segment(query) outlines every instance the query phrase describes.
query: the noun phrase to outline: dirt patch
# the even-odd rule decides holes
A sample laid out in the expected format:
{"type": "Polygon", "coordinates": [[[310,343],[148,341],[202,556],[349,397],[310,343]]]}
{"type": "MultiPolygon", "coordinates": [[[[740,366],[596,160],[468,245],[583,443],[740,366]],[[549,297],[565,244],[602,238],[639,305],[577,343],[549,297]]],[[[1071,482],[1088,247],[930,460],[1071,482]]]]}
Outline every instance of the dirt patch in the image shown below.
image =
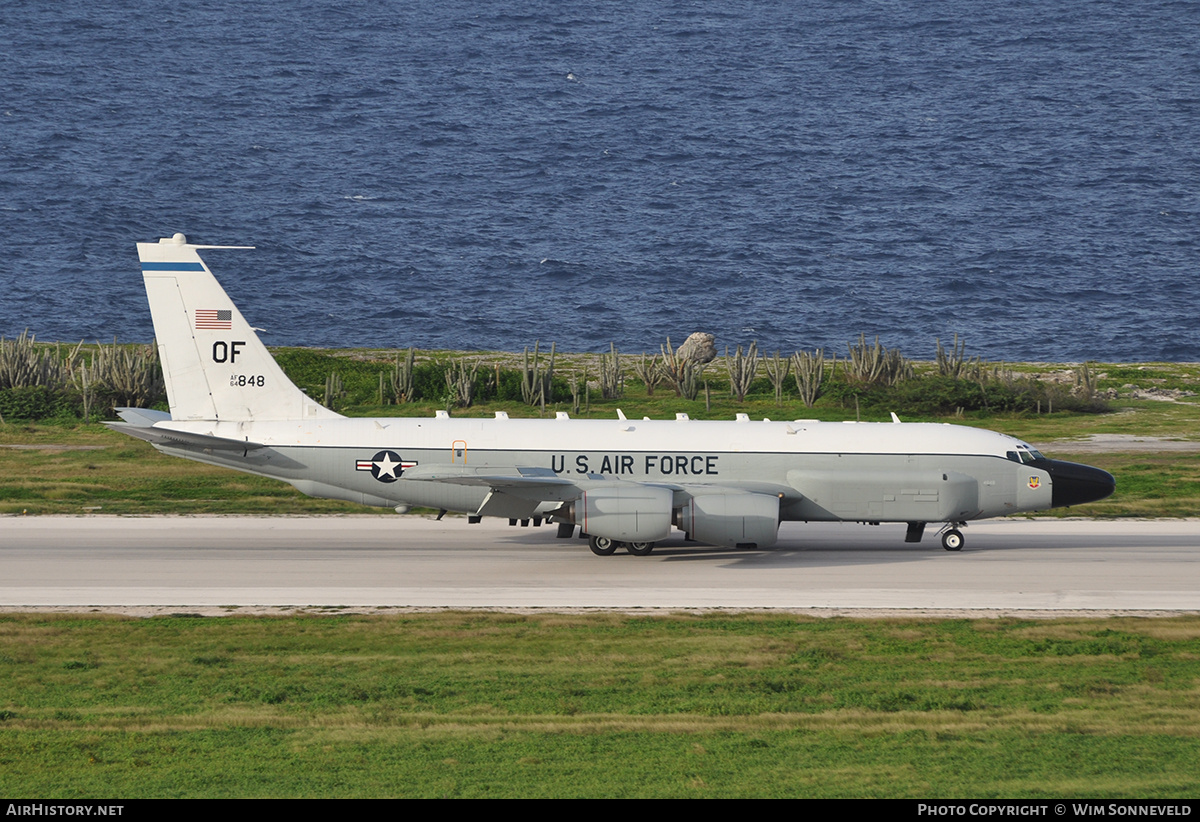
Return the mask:
{"type": "Polygon", "coordinates": [[[86,451],[107,449],[107,445],[74,445],[52,444],[0,444],[0,448],[6,448],[18,450],[61,451],[86,451]]]}

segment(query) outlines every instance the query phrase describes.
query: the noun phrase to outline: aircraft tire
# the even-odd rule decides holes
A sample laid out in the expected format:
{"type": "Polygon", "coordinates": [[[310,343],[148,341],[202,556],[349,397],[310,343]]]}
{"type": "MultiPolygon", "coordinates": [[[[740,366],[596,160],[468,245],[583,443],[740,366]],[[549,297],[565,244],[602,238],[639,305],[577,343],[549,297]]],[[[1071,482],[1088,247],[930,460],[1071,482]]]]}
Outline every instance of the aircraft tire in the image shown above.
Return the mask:
{"type": "Polygon", "coordinates": [[[631,542],[626,545],[627,550],[631,555],[640,556],[647,556],[652,552],[655,546],[654,542],[631,542]]]}
{"type": "Polygon", "coordinates": [[[614,553],[618,545],[617,541],[610,538],[593,535],[589,537],[589,547],[592,552],[599,556],[608,556],[614,553]]]}
{"type": "Polygon", "coordinates": [[[951,529],[943,533],[942,538],[942,545],[945,550],[953,552],[961,551],[964,543],[964,538],[962,532],[956,529],[951,529]]]}

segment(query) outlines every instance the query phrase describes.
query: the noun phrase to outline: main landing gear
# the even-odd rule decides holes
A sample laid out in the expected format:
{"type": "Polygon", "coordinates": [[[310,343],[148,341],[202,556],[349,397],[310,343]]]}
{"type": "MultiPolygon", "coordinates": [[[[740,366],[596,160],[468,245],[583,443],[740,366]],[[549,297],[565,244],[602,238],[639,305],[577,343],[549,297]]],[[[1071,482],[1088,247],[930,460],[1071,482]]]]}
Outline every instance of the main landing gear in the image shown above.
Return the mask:
{"type": "Polygon", "coordinates": [[[620,547],[624,547],[632,556],[648,556],[653,550],[654,542],[636,542],[626,543],[599,536],[591,535],[589,539],[589,547],[593,553],[599,556],[610,556],[620,547]]]}

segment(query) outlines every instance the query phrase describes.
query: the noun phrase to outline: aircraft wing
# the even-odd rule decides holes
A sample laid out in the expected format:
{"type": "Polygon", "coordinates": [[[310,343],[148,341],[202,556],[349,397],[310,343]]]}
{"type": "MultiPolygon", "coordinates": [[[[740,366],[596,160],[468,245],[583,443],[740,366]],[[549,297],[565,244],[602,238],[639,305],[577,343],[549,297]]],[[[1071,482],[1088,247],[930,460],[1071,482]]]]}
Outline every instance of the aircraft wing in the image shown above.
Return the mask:
{"type": "Polygon", "coordinates": [[[550,501],[564,502],[576,499],[585,491],[576,481],[558,477],[550,468],[516,467],[517,474],[497,474],[487,467],[475,468],[452,465],[424,465],[405,470],[403,476],[405,480],[427,481],[490,488],[493,495],[500,494],[535,503],[550,501]]]}
{"type": "Polygon", "coordinates": [[[560,476],[546,467],[517,467],[514,473],[498,473],[495,468],[442,464],[415,467],[404,472],[404,480],[435,482],[487,488],[488,493],[477,511],[478,515],[523,519],[548,511],[547,504],[574,503],[576,517],[585,509],[594,525],[596,516],[615,508],[648,506],[643,512],[663,514],[669,529],[670,509],[684,506],[687,511],[699,510],[701,515],[717,506],[723,513],[727,506],[760,517],[773,527],[777,522],[779,500],[785,490],[776,484],[748,481],[731,484],[686,484],[629,480],[607,475],[560,476]]]}

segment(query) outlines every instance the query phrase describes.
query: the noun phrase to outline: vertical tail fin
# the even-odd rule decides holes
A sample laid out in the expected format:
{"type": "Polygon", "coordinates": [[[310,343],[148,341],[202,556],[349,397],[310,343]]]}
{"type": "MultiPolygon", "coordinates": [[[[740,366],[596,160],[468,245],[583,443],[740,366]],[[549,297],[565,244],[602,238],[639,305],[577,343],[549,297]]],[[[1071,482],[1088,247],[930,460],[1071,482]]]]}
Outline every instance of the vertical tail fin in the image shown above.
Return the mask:
{"type": "Polygon", "coordinates": [[[137,243],[138,251],[162,363],[172,419],[230,420],[235,421],[335,418],[341,416],[323,407],[299,390],[284,374],[197,253],[205,248],[246,248],[191,245],[181,233],[154,243],[137,243]]]}

